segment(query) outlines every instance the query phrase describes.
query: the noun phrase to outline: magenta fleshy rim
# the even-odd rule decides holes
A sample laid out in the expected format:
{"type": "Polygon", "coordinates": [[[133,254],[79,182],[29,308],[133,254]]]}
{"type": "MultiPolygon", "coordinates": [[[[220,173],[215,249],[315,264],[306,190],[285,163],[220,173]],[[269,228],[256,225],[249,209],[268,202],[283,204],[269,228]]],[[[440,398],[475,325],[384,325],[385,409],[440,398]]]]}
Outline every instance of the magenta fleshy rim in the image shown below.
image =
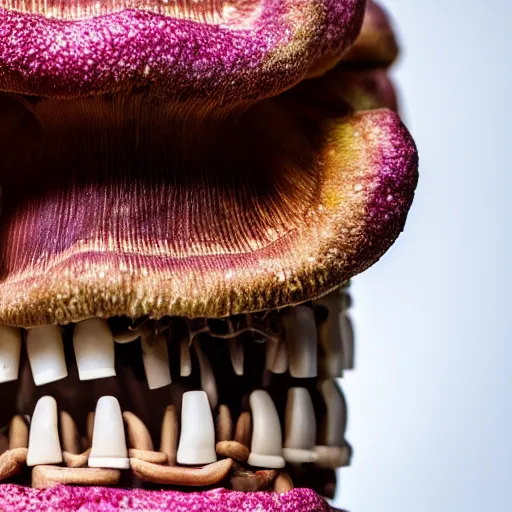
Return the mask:
{"type": "Polygon", "coordinates": [[[326,56],[341,54],[357,37],[364,13],[364,0],[266,0],[261,16],[252,28],[234,30],[228,26],[206,24],[139,10],[127,10],[85,20],[75,21],[46,18],[40,15],[10,11],[0,8],[0,90],[38,95],[71,96],[103,93],[147,87],[159,95],[181,99],[204,99],[227,104],[255,100],[278,94],[300,80],[317,60],[326,56]]]}
{"type": "Polygon", "coordinates": [[[4,483],[0,488],[0,509],[4,512],[22,511],[55,512],[61,511],[102,512],[112,512],[120,510],[139,511],[160,511],[187,512],[191,510],[223,512],[249,511],[272,512],[328,512],[332,510],[325,500],[310,489],[294,489],[286,493],[280,494],[269,492],[244,493],[218,489],[202,492],[152,491],[137,489],[132,490],[115,488],[59,486],[48,489],[35,489],[4,483]]]}

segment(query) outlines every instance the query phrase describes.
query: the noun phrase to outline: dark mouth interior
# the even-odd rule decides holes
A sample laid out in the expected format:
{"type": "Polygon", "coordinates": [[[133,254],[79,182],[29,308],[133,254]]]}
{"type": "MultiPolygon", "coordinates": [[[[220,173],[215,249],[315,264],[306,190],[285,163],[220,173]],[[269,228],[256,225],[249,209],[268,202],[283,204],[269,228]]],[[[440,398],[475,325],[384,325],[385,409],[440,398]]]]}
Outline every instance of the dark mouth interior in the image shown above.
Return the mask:
{"type": "MultiPolygon", "coordinates": [[[[308,487],[327,497],[334,497],[336,483],[335,468],[349,463],[351,450],[344,438],[346,423],[346,405],[335,379],[353,365],[353,339],[347,310],[351,300],[346,292],[339,291],[319,301],[281,310],[212,320],[169,317],[156,321],[146,318],[134,322],[125,318],[91,319],[72,325],[36,328],[29,331],[7,328],[10,335],[18,333],[22,339],[18,378],[3,384],[4,396],[0,419],[5,428],[1,437],[4,452],[0,457],[0,477],[3,481],[38,487],[50,487],[61,483],[77,485],[113,485],[125,488],[143,487],[148,489],[201,490],[220,487],[240,491],[286,491],[294,487],[308,487]],[[42,346],[48,347],[48,331],[52,339],[61,337],[67,375],[55,373],[49,376],[40,368],[55,370],[57,358],[51,348],[41,355],[42,346]],[[119,404],[124,417],[124,434],[114,419],[106,422],[100,411],[99,399],[119,404]],[[115,352],[115,375],[106,371],[101,342],[105,333],[115,352]],[[126,454],[105,453],[105,438],[128,448],[126,454]],[[206,409],[194,404],[183,407],[187,395],[206,400],[206,409]],[[58,406],[54,411],[44,407],[51,396],[58,406]],[[270,412],[256,402],[262,398],[272,404],[270,412]],[[60,440],[56,456],[51,447],[51,438],[60,440]],[[194,450],[210,453],[205,459],[193,454],[194,450]],[[128,460],[125,470],[115,461],[128,460]],[[170,429],[170,413],[177,429],[170,429]],[[19,462],[9,465],[4,462],[14,458],[19,462]],[[204,477],[217,468],[218,475],[204,477]],[[85,324],[97,326],[91,331],[85,324]],[[83,348],[90,345],[96,352],[83,348]]],[[[4,371],[11,369],[5,356],[4,371]]]]}

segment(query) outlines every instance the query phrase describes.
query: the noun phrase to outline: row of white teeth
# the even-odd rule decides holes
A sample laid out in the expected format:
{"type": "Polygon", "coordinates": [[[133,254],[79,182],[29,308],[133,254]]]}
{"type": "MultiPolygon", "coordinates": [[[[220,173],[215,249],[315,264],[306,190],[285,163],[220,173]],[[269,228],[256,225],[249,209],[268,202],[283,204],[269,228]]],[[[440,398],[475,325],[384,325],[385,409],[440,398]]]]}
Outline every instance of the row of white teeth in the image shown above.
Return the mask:
{"type": "MultiPolygon", "coordinates": [[[[343,376],[343,369],[352,369],[354,357],[354,341],[351,321],[344,306],[338,295],[330,295],[316,302],[316,306],[325,307],[328,312],[326,320],[317,326],[313,309],[306,306],[290,307],[282,316],[285,335],[283,339],[269,339],[266,344],[266,369],[277,374],[288,372],[293,378],[317,378],[319,367],[322,375],[334,378],[343,376]],[[319,345],[324,356],[318,360],[319,345]]],[[[172,383],[169,365],[166,335],[152,331],[132,331],[114,338],[106,320],[98,318],[90,318],[77,323],[74,328],[73,344],[80,381],[116,376],[114,342],[125,343],[141,338],[142,356],[149,389],[157,389],[172,383]]],[[[56,324],[28,329],[26,336],[26,349],[34,381],[37,387],[68,377],[61,328],[56,324]]],[[[19,371],[22,335],[21,329],[0,325],[0,383],[17,380],[19,371]]],[[[201,351],[199,343],[195,341],[192,346],[196,353],[200,368],[203,389],[208,392],[212,407],[216,406],[216,393],[208,361],[201,351]]],[[[240,338],[229,339],[229,350],[233,369],[237,375],[244,375],[244,348],[240,338]]],[[[187,378],[192,370],[189,340],[185,339],[180,342],[180,375],[187,378]]]]}
{"type": "MultiPolygon", "coordinates": [[[[289,464],[313,463],[320,467],[333,468],[348,465],[350,457],[350,449],[344,438],[346,423],[346,404],[341,392],[333,379],[327,379],[318,384],[326,404],[327,414],[323,433],[317,437],[317,425],[311,397],[306,387],[289,388],[285,415],[284,442],[278,413],[270,395],[265,390],[254,390],[249,399],[252,420],[250,450],[247,462],[252,467],[277,469],[289,464]],[[322,444],[316,444],[319,438],[322,444]]],[[[181,465],[198,466],[217,462],[216,432],[210,404],[205,391],[190,391],[183,394],[180,435],[176,453],[176,462],[181,465]]],[[[92,444],[88,458],[88,466],[98,468],[129,469],[130,465],[122,411],[116,397],[103,395],[97,402],[92,433],[92,444]]],[[[43,396],[37,403],[31,419],[28,443],[27,466],[58,464],[64,462],[59,434],[57,402],[52,396],[43,396]]],[[[172,439],[161,439],[161,446],[173,443],[172,439]]]]}

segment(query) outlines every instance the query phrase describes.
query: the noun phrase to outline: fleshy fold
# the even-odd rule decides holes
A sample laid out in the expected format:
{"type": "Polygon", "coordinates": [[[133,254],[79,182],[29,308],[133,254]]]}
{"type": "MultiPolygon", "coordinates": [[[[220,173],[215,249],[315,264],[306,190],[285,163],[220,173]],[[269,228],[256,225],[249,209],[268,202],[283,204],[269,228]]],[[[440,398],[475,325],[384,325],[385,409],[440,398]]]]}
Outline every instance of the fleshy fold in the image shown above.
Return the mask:
{"type": "Polygon", "coordinates": [[[222,107],[253,101],[276,95],[301,80],[320,60],[339,60],[358,35],[364,14],[364,0],[266,0],[255,3],[257,14],[247,23],[210,24],[133,9],[78,21],[46,18],[37,14],[0,9],[0,90],[33,95],[68,97],[124,91],[147,87],[154,94],[174,99],[213,102],[222,107]]]}
{"type": "Polygon", "coordinates": [[[188,512],[192,510],[223,512],[238,512],[242,510],[268,512],[329,512],[331,509],[325,501],[309,489],[294,489],[288,493],[280,494],[265,492],[250,493],[232,492],[222,489],[202,492],[152,491],[137,489],[132,490],[100,487],[83,487],[59,486],[51,489],[39,490],[3,483],[0,487],[0,511],[5,512],[23,511],[46,512],[71,512],[75,511],[88,512],[143,511],[161,511],[188,512]]]}

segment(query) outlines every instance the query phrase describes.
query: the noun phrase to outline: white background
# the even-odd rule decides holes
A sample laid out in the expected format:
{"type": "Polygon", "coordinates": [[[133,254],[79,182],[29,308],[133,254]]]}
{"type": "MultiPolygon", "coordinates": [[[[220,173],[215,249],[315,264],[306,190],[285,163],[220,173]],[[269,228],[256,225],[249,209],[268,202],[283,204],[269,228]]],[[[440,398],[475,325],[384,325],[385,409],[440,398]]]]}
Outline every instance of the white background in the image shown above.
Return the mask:
{"type": "Polygon", "coordinates": [[[512,510],[512,418],[511,259],[512,132],[510,128],[512,109],[512,1],[506,0],[380,0],[392,14],[403,48],[402,58],[392,72],[401,92],[404,117],[417,142],[420,154],[420,183],[404,235],[377,265],[353,281],[354,315],[357,335],[357,369],[342,380],[349,407],[349,429],[347,437],[355,451],[352,468],[342,469],[337,505],[356,512],[504,512],[512,510]]]}

